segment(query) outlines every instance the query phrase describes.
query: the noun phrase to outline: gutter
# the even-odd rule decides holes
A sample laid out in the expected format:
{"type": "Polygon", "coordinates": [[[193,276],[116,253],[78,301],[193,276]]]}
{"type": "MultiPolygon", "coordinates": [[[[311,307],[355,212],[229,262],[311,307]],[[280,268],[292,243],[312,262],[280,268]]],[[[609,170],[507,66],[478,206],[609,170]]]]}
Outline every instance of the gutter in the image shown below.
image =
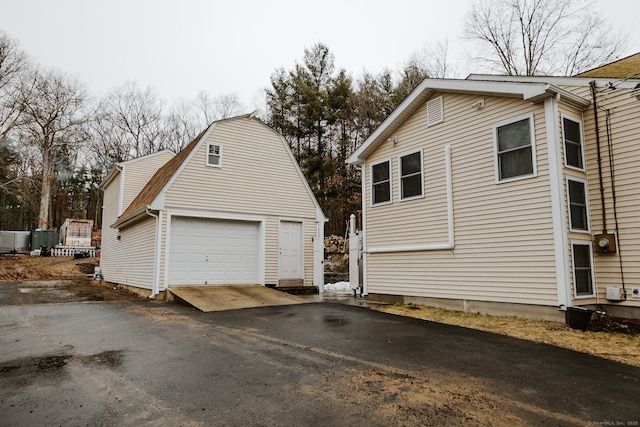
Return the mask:
{"type": "Polygon", "coordinates": [[[445,150],[446,180],[447,202],[448,236],[447,242],[441,243],[421,245],[399,246],[388,247],[366,248],[364,250],[365,254],[370,253],[392,253],[407,252],[424,251],[447,250],[454,249],[455,245],[454,236],[453,198],[451,161],[451,145],[446,145],[445,150]]]}
{"type": "Polygon", "coordinates": [[[109,227],[114,228],[121,228],[121,226],[134,220],[138,217],[144,214],[149,210],[150,206],[143,206],[125,217],[118,220],[113,224],[109,227]]]}

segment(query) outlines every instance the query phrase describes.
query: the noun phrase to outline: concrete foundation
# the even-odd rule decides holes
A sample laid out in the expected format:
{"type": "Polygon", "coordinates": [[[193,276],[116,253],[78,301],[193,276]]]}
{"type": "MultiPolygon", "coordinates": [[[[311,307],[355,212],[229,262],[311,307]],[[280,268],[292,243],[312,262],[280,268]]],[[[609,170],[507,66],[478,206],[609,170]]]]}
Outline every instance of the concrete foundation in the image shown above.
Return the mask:
{"type": "Polygon", "coordinates": [[[490,315],[507,317],[512,316],[535,320],[543,320],[565,322],[565,313],[555,307],[523,304],[503,303],[468,300],[445,299],[439,298],[415,297],[395,295],[371,294],[367,297],[371,300],[394,304],[413,304],[458,311],[469,312],[490,315]]]}
{"type": "MultiPolygon", "coordinates": [[[[118,286],[127,290],[133,293],[141,296],[147,298],[151,298],[152,290],[143,288],[122,284],[118,284],[109,282],[105,282],[113,286],[118,286]]],[[[161,301],[169,301],[168,297],[168,293],[164,291],[160,291],[153,299],[161,301]]]]}

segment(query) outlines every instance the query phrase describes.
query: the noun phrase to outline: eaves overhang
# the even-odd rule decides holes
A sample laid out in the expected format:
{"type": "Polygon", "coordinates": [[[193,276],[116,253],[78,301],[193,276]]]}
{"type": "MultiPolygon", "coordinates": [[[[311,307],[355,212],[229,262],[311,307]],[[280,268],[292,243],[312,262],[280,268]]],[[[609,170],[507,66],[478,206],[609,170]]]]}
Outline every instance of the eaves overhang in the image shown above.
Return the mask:
{"type": "Polygon", "coordinates": [[[543,82],[515,82],[441,79],[425,79],[383,122],[352,154],[347,160],[348,164],[361,165],[366,159],[377,147],[391,136],[404,121],[412,114],[434,93],[454,93],[484,96],[494,96],[516,98],[535,103],[541,102],[546,98],[555,97],[568,104],[583,110],[589,105],[589,101],[559,87],[543,82]]]}
{"type": "Polygon", "coordinates": [[[113,225],[109,226],[114,229],[119,229],[124,227],[134,222],[142,216],[146,214],[146,213],[150,206],[144,206],[131,213],[124,217],[119,217],[113,225]]]}
{"type": "Polygon", "coordinates": [[[99,188],[103,190],[109,185],[122,170],[122,167],[120,163],[117,163],[108,173],[106,176],[99,185],[99,188]]]}

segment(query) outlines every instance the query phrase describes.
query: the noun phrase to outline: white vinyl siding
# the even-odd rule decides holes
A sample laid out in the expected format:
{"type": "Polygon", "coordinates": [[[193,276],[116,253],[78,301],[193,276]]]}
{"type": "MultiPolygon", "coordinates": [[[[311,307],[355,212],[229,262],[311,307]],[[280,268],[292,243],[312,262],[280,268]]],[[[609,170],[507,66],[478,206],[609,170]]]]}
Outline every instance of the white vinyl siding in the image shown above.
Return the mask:
{"type": "Polygon", "coordinates": [[[278,226],[280,218],[295,218],[304,222],[304,275],[305,285],[313,285],[313,239],[316,234],[316,208],[294,163],[278,134],[253,119],[239,119],[218,122],[210,134],[182,171],[172,183],[165,196],[166,209],[194,212],[206,212],[214,216],[221,213],[227,215],[255,215],[265,218],[265,256],[264,275],[266,284],[276,284],[278,280],[278,226]],[[224,140],[224,168],[206,168],[207,142],[217,143],[224,140]]]}
{"type": "Polygon", "coordinates": [[[391,160],[388,159],[371,165],[371,173],[370,171],[372,182],[371,187],[372,201],[372,205],[379,205],[392,202],[392,190],[391,179],[392,169],[391,160]]]}
{"type": "MultiPolygon", "coordinates": [[[[121,163],[122,170],[104,190],[101,248],[101,256],[100,263],[104,279],[109,282],[131,285],[151,289],[153,284],[153,271],[148,269],[143,260],[148,259],[153,260],[155,237],[155,221],[151,217],[140,225],[144,230],[143,235],[131,230],[120,230],[111,228],[112,225],[161,166],[175,156],[167,150],[121,163]],[[137,253],[139,246],[147,248],[152,252],[137,253]],[[131,259],[125,254],[132,253],[131,259]]],[[[154,263],[150,260],[152,269],[154,263]]]]}
{"type": "MultiPolygon", "coordinates": [[[[118,216],[126,209],[157,171],[161,167],[175,155],[168,151],[163,151],[147,156],[124,162],[122,175],[124,176],[122,212],[118,212],[118,216]]],[[[106,225],[111,225],[112,223],[106,225]]]]}
{"type": "Polygon", "coordinates": [[[116,220],[119,213],[120,187],[120,182],[123,177],[119,173],[114,179],[104,190],[103,203],[101,246],[101,251],[100,264],[103,276],[107,282],[115,282],[116,276],[111,273],[117,265],[115,252],[117,240],[118,230],[110,227],[116,220]]]}
{"type": "MultiPolygon", "coordinates": [[[[601,147],[600,153],[605,196],[606,222],[608,232],[615,232],[619,238],[620,252],[616,254],[602,254],[594,253],[594,270],[597,295],[600,301],[606,301],[606,287],[620,287],[624,279],[627,289],[640,283],[640,263],[635,261],[640,259],[640,227],[638,223],[638,212],[640,208],[640,196],[637,185],[640,181],[640,150],[638,150],[638,135],[640,135],[640,102],[630,94],[631,90],[619,87],[614,91],[605,91],[606,96],[598,95],[598,112],[601,147]],[[615,229],[611,174],[612,164],[615,172],[615,185],[618,229],[615,229]],[[613,158],[608,148],[607,128],[610,132],[613,158]],[[608,127],[606,125],[606,110],[610,113],[608,127]]],[[[582,113],[585,154],[585,168],[589,173],[590,215],[591,229],[601,231],[604,227],[599,181],[597,177],[598,163],[593,106],[591,105],[582,113]]],[[[591,99],[589,86],[586,82],[583,87],[569,86],[565,88],[586,98],[591,99]]],[[[640,307],[640,300],[628,298],[627,301],[616,303],[617,306],[640,307]]],[[[597,303],[596,298],[580,300],[581,303],[597,303]]],[[[580,117],[579,113],[566,111],[572,117],[580,117]]]]}
{"type": "Polygon", "coordinates": [[[105,279],[110,282],[129,285],[147,289],[152,289],[154,276],[156,219],[148,216],[134,226],[125,228],[119,231],[120,239],[116,241],[111,252],[109,266],[103,272],[105,279]]]}
{"type": "MultiPolygon", "coordinates": [[[[451,250],[367,254],[367,286],[370,293],[425,297],[551,305],[557,305],[557,291],[554,253],[548,244],[555,239],[553,231],[544,110],[544,106],[511,98],[485,97],[485,106],[481,111],[468,108],[478,98],[461,94],[443,94],[447,108],[447,120],[441,125],[430,127],[425,125],[426,103],[410,116],[394,133],[399,136],[397,145],[383,144],[367,159],[368,165],[404,153],[422,150],[424,182],[429,186],[423,197],[411,203],[394,203],[366,210],[367,248],[420,245],[448,242],[445,146],[451,145],[455,248],[451,250]],[[513,182],[507,186],[495,184],[493,125],[512,115],[515,110],[541,125],[534,127],[536,145],[537,177],[513,182]]],[[[364,202],[371,204],[371,177],[366,175],[364,202]]],[[[399,182],[398,167],[393,170],[392,181],[399,182]]],[[[393,198],[398,197],[400,191],[393,189],[393,198]]]]}
{"type": "Polygon", "coordinates": [[[581,121],[565,115],[562,115],[562,128],[563,134],[565,167],[572,168],[582,171],[584,171],[584,147],[582,133],[582,125],[581,121]]]}
{"type": "Polygon", "coordinates": [[[404,200],[411,199],[423,196],[423,189],[424,185],[423,174],[423,169],[422,150],[418,150],[418,151],[401,155],[398,158],[399,175],[400,179],[399,183],[400,195],[400,200],[404,200]]]}
{"type": "Polygon", "coordinates": [[[571,241],[571,255],[573,266],[573,280],[574,294],[575,298],[589,298],[595,296],[594,289],[594,277],[592,245],[591,241],[571,241]]]}
{"type": "Polygon", "coordinates": [[[495,160],[496,182],[507,182],[536,176],[536,149],[533,116],[529,115],[508,120],[494,126],[495,160]]]}

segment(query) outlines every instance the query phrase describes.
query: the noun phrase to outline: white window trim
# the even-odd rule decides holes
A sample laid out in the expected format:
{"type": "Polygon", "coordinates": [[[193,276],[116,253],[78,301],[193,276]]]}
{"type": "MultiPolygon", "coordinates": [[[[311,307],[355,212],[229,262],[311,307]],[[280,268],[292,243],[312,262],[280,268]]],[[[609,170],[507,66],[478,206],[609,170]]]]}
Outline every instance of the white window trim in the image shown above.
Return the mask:
{"type": "Polygon", "coordinates": [[[595,270],[594,267],[594,260],[592,244],[591,240],[570,240],[571,254],[571,270],[573,281],[573,293],[574,299],[580,299],[595,298],[597,290],[595,270]],[[592,294],[578,295],[577,292],[577,282],[576,278],[574,245],[579,245],[588,246],[589,250],[592,287],[592,294]]]}
{"type": "Polygon", "coordinates": [[[537,161],[535,137],[535,125],[533,113],[520,116],[498,123],[493,126],[494,154],[494,171],[496,184],[500,184],[537,177],[537,161]],[[499,165],[497,129],[500,127],[514,123],[526,119],[530,119],[530,131],[532,159],[532,164],[533,170],[531,174],[514,177],[506,179],[500,179],[500,174],[499,165]]]}
{"type": "Polygon", "coordinates": [[[572,176],[566,176],[565,181],[566,188],[569,228],[571,232],[580,233],[591,234],[591,229],[590,210],[589,203],[588,182],[584,179],[572,176]],[[586,230],[576,229],[572,228],[571,215],[571,203],[569,189],[569,181],[572,181],[581,183],[584,185],[585,193],[585,197],[587,229],[586,230]]]}
{"type": "Polygon", "coordinates": [[[370,179],[370,186],[369,186],[371,198],[370,203],[371,206],[380,206],[390,204],[393,202],[393,184],[392,176],[393,178],[392,165],[392,158],[386,158],[371,164],[369,167],[370,179]],[[384,202],[374,203],[374,197],[373,184],[374,186],[373,178],[374,176],[373,171],[373,167],[386,162],[390,163],[389,164],[389,200],[384,202]]]}
{"type": "Polygon", "coordinates": [[[221,168],[222,164],[223,156],[223,148],[222,144],[217,143],[213,142],[208,142],[206,148],[206,166],[210,167],[214,167],[221,168]],[[215,164],[209,163],[209,150],[211,146],[215,146],[219,147],[219,160],[218,164],[215,164]]]}
{"type": "Polygon", "coordinates": [[[427,112],[426,110],[427,116],[427,127],[428,127],[444,122],[444,100],[443,96],[439,96],[431,99],[428,101],[426,106],[427,112]],[[434,103],[438,101],[439,102],[440,112],[440,116],[439,120],[432,122],[430,120],[430,115],[429,111],[430,111],[429,105],[434,103]]]}
{"type": "Polygon", "coordinates": [[[400,201],[407,201],[422,198],[424,198],[425,191],[424,184],[424,165],[423,150],[421,147],[420,149],[406,152],[402,153],[397,156],[398,172],[398,183],[399,195],[398,197],[400,201]],[[416,153],[420,153],[420,163],[421,167],[420,172],[420,179],[422,187],[421,195],[412,196],[404,198],[402,195],[402,167],[401,158],[416,153]]]}
{"type": "Polygon", "coordinates": [[[561,116],[562,142],[562,147],[564,156],[564,165],[566,168],[584,172],[586,171],[586,162],[585,149],[584,136],[583,125],[582,120],[573,116],[562,113],[561,116]],[[567,119],[576,122],[579,126],[579,130],[581,141],[581,152],[583,168],[579,168],[574,166],[568,165],[567,161],[566,144],[564,125],[564,120],[567,119]]]}

